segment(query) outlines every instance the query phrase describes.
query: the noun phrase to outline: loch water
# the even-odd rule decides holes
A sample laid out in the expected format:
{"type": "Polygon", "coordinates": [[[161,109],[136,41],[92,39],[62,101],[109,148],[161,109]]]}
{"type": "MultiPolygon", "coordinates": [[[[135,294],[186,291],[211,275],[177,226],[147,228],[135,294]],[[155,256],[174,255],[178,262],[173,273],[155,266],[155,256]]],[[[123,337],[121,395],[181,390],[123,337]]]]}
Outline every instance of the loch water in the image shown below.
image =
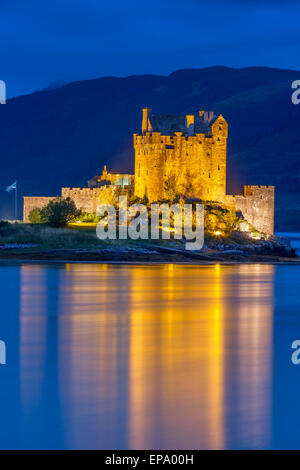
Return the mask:
{"type": "Polygon", "coordinates": [[[213,265],[201,266],[165,264],[157,265],[142,265],[1,263],[0,268],[0,339],[6,344],[6,365],[0,365],[0,448],[7,449],[267,449],[300,448],[300,403],[299,398],[300,366],[292,363],[292,342],[300,338],[300,265],[213,265]]]}

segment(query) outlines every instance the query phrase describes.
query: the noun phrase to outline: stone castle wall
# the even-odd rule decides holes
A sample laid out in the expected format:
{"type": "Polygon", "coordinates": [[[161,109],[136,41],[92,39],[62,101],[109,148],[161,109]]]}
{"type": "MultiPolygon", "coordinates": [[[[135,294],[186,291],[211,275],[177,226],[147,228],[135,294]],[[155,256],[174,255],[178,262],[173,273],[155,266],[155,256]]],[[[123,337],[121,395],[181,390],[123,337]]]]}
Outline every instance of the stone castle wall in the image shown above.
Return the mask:
{"type": "Polygon", "coordinates": [[[244,218],[257,230],[267,234],[274,234],[274,208],[275,190],[274,186],[244,186],[244,195],[227,195],[223,198],[226,205],[233,206],[238,210],[242,212],[244,218]]]}
{"type": "Polygon", "coordinates": [[[50,201],[54,199],[54,197],[24,197],[23,215],[23,219],[24,223],[29,223],[29,214],[32,210],[37,208],[40,209],[44,208],[50,201]]]}
{"type": "MultiPolygon", "coordinates": [[[[110,186],[104,186],[97,188],[70,188],[66,187],[61,189],[61,195],[64,199],[68,197],[73,200],[77,208],[89,213],[95,213],[97,208],[100,203],[100,198],[105,197],[105,191],[117,191],[121,195],[126,195],[130,196],[132,194],[132,190],[129,186],[121,189],[119,186],[108,185],[110,186]]],[[[47,205],[55,197],[24,197],[23,214],[23,219],[24,223],[29,223],[29,215],[30,211],[36,208],[41,209],[47,205]]]]}
{"type": "Polygon", "coordinates": [[[99,199],[102,192],[104,188],[93,188],[95,189],[87,188],[71,188],[65,187],[67,188],[62,188],[61,194],[64,199],[68,197],[72,199],[76,205],[77,209],[81,209],[88,213],[92,213],[96,212],[97,207],[99,204],[99,199]]]}
{"type": "Polygon", "coordinates": [[[75,203],[77,209],[81,209],[88,213],[95,213],[100,203],[100,199],[105,200],[105,192],[111,191],[115,192],[120,195],[126,195],[130,196],[132,192],[131,188],[129,187],[120,188],[119,186],[110,185],[97,188],[62,188],[61,196],[64,198],[70,197],[75,203]]]}
{"type": "Polygon", "coordinates": [[[170,180],[175,186],[175,191],[181,194],[205,200],[221,201],[226,193],[226,150],[228,130],[228,125],[223,117],[219,116],[212,126],[212,136],[200,134],[185,136],[180,132],[176,132],[174,136],[165,136],[158,132],[146,132],[142,134],[134,134],[135,162],[135,195],[142,198],[146,196],[150,202],[157,201],[167,198],[165,188],[170,180]]]}
{"type": "MultiPolygon", "coordinates": [[[[226,205],[235,207],[235,209],[241,211],[245,219],[250,223],[259,231],[269,234],[274,234],[274,186],[245,186],[244,191],[244,195],[227,195],[223,196],[222,201],[226,205]]],[[[99,203],[100,196],[103,197],[103,192],[107,190],[109,187],[96,188],[92,189],[88,188],[62,188],[62,197],[66,198],[69,197],[75,202],[77,208],[83,210],[88,213],[96,212],[97,207],[99,203]]],[[[24,214],[23,219],[25,223],[29,223],[29,214],[31,210],[37,208],[41,209],[47,205],[54,197],[24,197],[24,214]]],[[[121,190],[120,194],[128,194],[128,190],[121,190]]]]}

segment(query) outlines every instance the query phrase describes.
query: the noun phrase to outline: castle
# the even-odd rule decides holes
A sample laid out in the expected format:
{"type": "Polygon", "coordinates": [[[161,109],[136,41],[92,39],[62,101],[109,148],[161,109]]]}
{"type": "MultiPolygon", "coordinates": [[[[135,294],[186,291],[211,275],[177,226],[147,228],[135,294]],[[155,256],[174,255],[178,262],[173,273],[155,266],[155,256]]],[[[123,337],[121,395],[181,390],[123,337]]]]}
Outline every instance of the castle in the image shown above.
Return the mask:
{"type": "Polygon", "coordinates": [[[215,117],[214,113],[201,111],[198,115],[176,116],[151,116],[151,109],[143,109],[142,134],[134,134],[135,162],[135,194],[140,197],[146,196],[150,202],[160,200],[167,197],[165,189],[169,184],[175,187],[175,192],[184,196],[213,201],[222,201],[226,192],[226,147],[228,132],[228,124],[222,116],[215,117]]]}
{"type": "MultiPolygon", "coordinates": [[[[91,179],[86,188],[62,188],[61,196],[73,199],[77,207],[87,212],[95,212],[102,192],[110,188],[122,188],[122,194],[132,193],[141,198],[147,198],[148,202],[160,201],[168,199],[171,192],[190,198],[219,202],[235,208],[242,213],[244,218],[256,229],[267,234],[274,234],[274,186],[245,186],[243,195],[226,195],[226,171],[228,124],[222,115],[216,116],[212,111],[200,111],[195,115],[178,116],[162,115],[152,115],[150,108],[143,108],[141,133],[133,135],[135,154],[135,175],[108,173],[105,166],[102,174],[91,179]]],[[[29,214],[32,209],[44,207],[52,198],[40,198],[24,197],[24,223],[29,221],[29,214]]]]}

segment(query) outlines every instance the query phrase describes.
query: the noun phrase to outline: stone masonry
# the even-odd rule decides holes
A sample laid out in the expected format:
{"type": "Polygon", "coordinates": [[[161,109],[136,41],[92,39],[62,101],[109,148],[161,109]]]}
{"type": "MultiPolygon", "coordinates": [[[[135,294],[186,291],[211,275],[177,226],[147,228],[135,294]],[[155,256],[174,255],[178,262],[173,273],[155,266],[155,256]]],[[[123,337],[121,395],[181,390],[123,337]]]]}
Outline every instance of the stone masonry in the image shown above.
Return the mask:
{"type": "Polygon", "coordinates": [[[29,221],[29,214],[32,210],[37,208],[40,209],[44,208],[50,201],[54,199],[53,197],[24,197],[23,217],[23,221],[26,223],[30,222],[29,221]]]}

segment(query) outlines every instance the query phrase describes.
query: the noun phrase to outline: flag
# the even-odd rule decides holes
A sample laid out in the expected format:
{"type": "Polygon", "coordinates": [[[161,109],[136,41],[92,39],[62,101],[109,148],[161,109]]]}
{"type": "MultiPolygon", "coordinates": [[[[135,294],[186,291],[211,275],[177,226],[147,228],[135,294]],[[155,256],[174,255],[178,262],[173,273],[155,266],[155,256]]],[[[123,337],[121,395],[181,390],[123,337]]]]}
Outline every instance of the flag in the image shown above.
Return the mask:
{"type": "Polygon", "coordinates": [[[14,182],[13,184],[7,187],[6,186],[6,191],[9,192],[13,190],[14,188],[16,191],[17,186],[17,182],[14,182]]]}

